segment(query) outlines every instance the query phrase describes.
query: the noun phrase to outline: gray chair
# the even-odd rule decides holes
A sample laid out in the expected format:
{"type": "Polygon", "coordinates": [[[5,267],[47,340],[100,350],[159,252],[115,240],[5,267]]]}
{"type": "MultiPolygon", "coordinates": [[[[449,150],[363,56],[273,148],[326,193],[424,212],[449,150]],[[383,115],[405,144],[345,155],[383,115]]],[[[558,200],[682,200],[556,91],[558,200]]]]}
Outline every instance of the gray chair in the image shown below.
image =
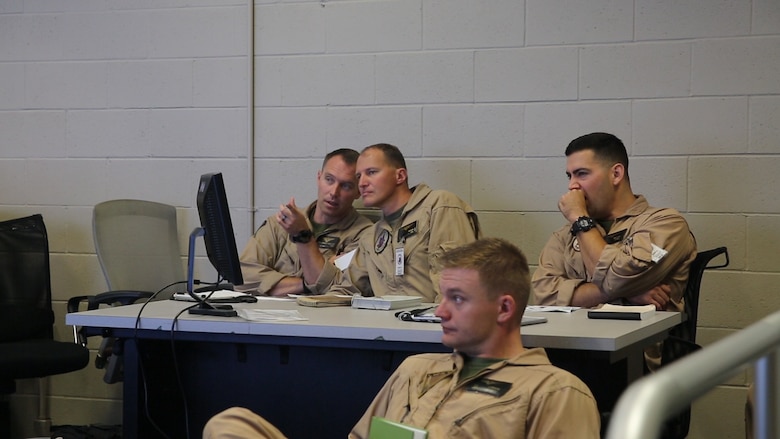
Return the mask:
{"type": "Polygon", "coordinates": [[[93,217],[93,236],[97,255],[110,291],[124,290],[154,292],[171,283],[184,280],[184,267],[179,246],[177,227],[177,215],[175,206],[150,201],[122,199],[103,202],[94,206],[93,217]]]}
{"type": "MultiPolygon", "coordinates": [[[[73,297],[68,301],[68,312],[78,312],[82,303],[87,302],[87,309],[96,309],[103,305],[125,305],[150,298],[154,293],[158,299],[168,299],[174,291],[184,291],[186,279],[183,260],[180,253],[177,228],[176,207],[166,204],[142,200],[122,199],[98,203],[93,209],[93,235],[96,252],[108,286],[108,291],[99,294],[73,297]]],[[[104,382],[114,383],[122,380],[122,367],[121,362],[122,342],[112,337],[104,337],[95,362],[97,368],[105,369],[104,382]]],[[[74,336],[79,343],[86,346],[88,337],[100,335],[100,331],[88,328],[74,327],[74,336]]]]}

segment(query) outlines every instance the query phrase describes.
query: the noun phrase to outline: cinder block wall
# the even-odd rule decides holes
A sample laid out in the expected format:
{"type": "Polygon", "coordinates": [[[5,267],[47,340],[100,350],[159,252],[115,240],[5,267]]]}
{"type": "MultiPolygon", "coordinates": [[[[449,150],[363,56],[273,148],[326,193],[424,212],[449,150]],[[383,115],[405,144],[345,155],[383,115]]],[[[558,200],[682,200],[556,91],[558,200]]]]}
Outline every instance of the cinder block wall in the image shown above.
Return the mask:
{"type": "MultiPolygon", "coordinates": [[[[689,219],[701,249],[728,245],[732,266],[704,277],[699,339],[706,344],[730,334],[779,308],[780,197],[775,194],[780,179],[780,4],[775,0],[688,1],[654,0],[327,0],[323,1],[153,0],[74,0],[66,2],[7,0],[0,3],[0,182],[0,220],[40,212],[49,226],[59,338],[67,339],[63,302],[70,296],[105,289],[91,239],[90,217],[93,204],[111,198],[145,198],[178,206],[183,256],[186,252],[186,236],[195,224],[194,195],[199,174],[215,170],[224,172],[239,243],[281,203],[293,195],[301,206],[315,197],[314,177],[324,153],[338,147],[360,148],[380,141],[397,144],[407,156],[412,180],[455,191],[478,210],[486,233],[515,241],[534,262],[550,232],[564,223],[555,203],[566,188],[562,151],[570,140],[589,131],[611,131],[623,139],[630,151],[633,188],[655,204],[676,207],[689,219]]],[[[121,423],[121,389],[103,384],[99,373],[92,368],[51,380],[54,424],[121,423]]],[[[746,371],[695,404],[691,438],[742,438],[746,371]]],[[[35,410],[34,382],[24,382],[12,402],[17,413],[31,417],[35,410]]],[[[201,258],[201,278],[210,270],[201,258]]]]}

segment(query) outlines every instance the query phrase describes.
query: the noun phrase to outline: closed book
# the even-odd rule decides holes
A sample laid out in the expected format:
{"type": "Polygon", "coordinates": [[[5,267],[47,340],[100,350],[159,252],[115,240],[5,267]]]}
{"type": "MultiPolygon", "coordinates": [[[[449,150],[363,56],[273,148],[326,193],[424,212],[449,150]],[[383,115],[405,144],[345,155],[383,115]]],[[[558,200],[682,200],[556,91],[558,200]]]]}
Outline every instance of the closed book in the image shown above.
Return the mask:
{"type": "Polygon", "coordinates": [[[418,296],[390,295],[383,296],[370,297],[354,296],[351,304],[352,308],[383,310],[389,310],[417,306],[422,303],[422,298],[418,296]]]}
{"type": "Polygon", "coordinates": [[[351,304],[352,296],[334,295],[314,295],[312,296],[299,296],[296,300],[299,305],[311,307],[321,307],[344,306],[348,306],[351,304]]]}
{"type": "Polygon", "coordinates": [[[372,417],[369,432],[369,439],[426,439],[428,435],[426,430],[388,420],[380,417],[372,417]]]}
{"type": "Polygon", "coordinates": [[[593,309],[588,311],[588,317],[592,319],[608,319],[631,320],[644,320],[654,315],[655,311],[655,305],[629,306],[605,304],[600,309],[593,309]]]}

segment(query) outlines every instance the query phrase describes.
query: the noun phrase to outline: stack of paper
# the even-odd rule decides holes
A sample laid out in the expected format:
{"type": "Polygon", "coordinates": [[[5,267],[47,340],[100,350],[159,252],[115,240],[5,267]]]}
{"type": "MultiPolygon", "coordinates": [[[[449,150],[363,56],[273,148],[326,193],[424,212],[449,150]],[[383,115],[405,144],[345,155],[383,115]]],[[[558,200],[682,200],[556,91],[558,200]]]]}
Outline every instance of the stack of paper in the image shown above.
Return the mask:
{"type": "Polygon", "coordinates": [[[273,322],[296,321],[308,320],[300,314],[297,310],[278,310],[256,309],[249,309],[243,308],[237,310],[238,315],[245,320],[260,322],[273,322]]]}
{"type": "Polygon", "coordinates": [[[611,319],[634,320],[644,320],[654,315],[655,311],[655,305],[631,306],[604,304],[601,308],[589,310],[588,313],[588,317],[592,319],[611,319]]]}
{"type": "Polygon", "coordinates": [[[530,312],[555,312],[570,313],[580,309],[580,307],[574,306],[563,306],[541,305],[529,305],[525,307],[525,311],[530,312]]]}
{"type": "Polygon", "coordinates": [[[313,307],[349,306],[351,304],[352,296],[334,295],[314,295],[312,296],[299,296],[296,301],[299,305],[313,307]]]}
{"type": "Polygon", "coordinates": [[[422,298],[418,296],[390,295],[386,295],[384,296],[370,297],[354,296],[352,299],[352,308],[370,309],[381,310],[387,310],[417,306],[422,303],[422,298]]]}

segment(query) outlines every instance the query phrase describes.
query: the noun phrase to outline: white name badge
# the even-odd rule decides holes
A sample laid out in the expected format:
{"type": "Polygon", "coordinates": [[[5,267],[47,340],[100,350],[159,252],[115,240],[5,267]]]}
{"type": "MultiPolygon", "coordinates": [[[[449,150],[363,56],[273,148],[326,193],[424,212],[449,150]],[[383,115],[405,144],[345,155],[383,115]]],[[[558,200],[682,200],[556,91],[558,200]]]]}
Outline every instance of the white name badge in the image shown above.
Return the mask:
{"type": "Polygon", "coordinates": [[[395,249],[395,276],[402,276],[404,273],[404,248],[400,247],[395,249]]]}

